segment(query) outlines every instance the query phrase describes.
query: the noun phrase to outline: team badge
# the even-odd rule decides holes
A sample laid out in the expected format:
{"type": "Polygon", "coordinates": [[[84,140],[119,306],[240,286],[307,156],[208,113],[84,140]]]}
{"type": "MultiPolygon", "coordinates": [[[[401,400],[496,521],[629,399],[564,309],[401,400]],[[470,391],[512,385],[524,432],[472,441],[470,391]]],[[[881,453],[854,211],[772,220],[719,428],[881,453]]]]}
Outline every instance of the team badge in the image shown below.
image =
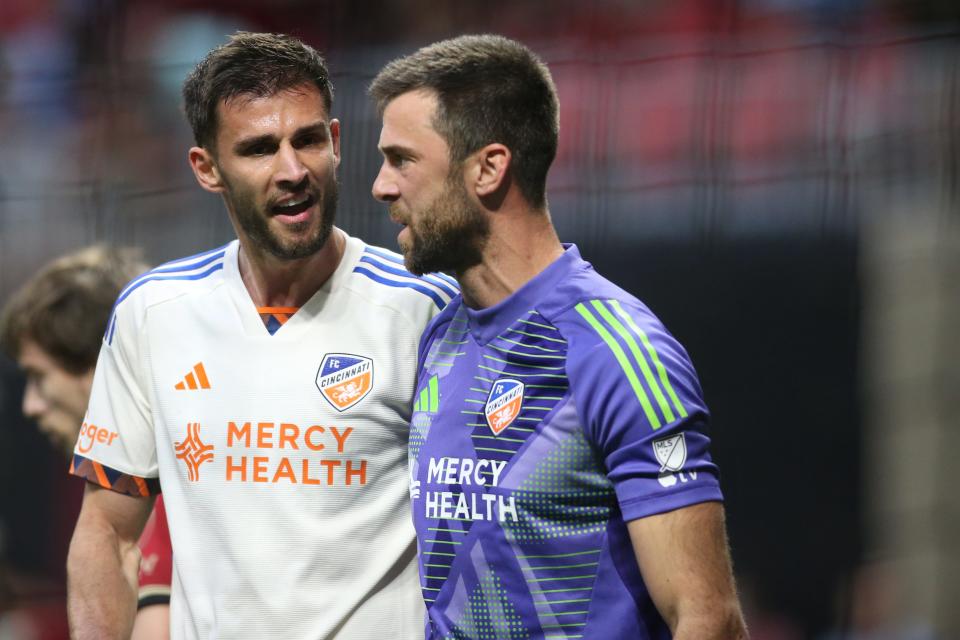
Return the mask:
{"type": "Polygon", "coordinates": [[[367,396],[372,389],[373,383],[373,362],[371,358],[349,354],[332,353],[324,356],[319,368],[316,379],[316,385],[324,397],[337,411],[342,412],[356,405],[367,396]]]}
{"type": "Polygon", "coordinates": [[[521,410],[524,390],[524,383],[511,379],[500,379],[495,382],[486,401],[484,413],[488,424],[495,435],[499,434],[515,421],[521,410]]]}
{"type": "Polygon", "coordinates": [[[669,471],[679,472],[682,468],[686,461],[687,455],[687,450],[683,432],[679,434],[655,440],[652,443],[656,458],[661,465],[660,472],[669,471]]]}

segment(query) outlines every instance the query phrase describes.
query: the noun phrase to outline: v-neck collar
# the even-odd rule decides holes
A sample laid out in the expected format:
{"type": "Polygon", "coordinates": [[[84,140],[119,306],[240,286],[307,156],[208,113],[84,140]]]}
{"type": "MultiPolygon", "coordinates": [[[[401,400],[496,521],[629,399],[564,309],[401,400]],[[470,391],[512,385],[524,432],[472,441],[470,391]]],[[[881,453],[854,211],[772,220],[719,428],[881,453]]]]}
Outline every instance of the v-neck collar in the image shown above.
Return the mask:
{"type": "Polygon", "coordinates": [[[335,270],[323,285],[281,326],[272,333],[264,323],[260,314],[260,309],[255,305],[244,284],[239,269],[239,240],[232,241],[227,247],[224,257],[224,277],[244,331],[249,336],[275,337],[297,332],[297,327],[302,326],[319,312],[327,298],[340,289],[341,285],[350,274],[363,252],[363,242],[346,234],[335,227],[331,234],[339,232],[344,234],[345,241],[343,254],[335,270]]]}

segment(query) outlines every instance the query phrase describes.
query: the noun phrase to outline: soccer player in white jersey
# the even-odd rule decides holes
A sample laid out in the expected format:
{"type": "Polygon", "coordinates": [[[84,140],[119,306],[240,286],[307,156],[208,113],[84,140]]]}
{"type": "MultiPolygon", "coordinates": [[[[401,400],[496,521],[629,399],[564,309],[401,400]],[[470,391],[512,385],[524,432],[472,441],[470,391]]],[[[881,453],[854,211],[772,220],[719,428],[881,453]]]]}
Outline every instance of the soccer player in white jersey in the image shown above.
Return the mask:
{"type": "Polygon", "coordinates": [[[431,324],[421,341],[418,389],[410,435],[411,495],[418,540],[428,639],[597,638],[651,640],[730,640],[746,637],[729,563],[717,469],[709,455],[709,417],[695,372],[684,349],[641,302],[597,273],[572,245],[562,246],[552,225],[546,199],[546,176],[558,146],[557,94],[546,66],[522,44],[497,36],[464,36],[432,45],[386,65],[369,89],[384,120],[379,145],[385,159],[373,187],[374,196],[390,205],[390,217],[405,226],[398,238],[411,272],[450,269],[463,290],[431,324]]]}
{"type": "Polygon", "coordinates": [[[340,123],[331,117],[332,92],[325,63],[315,50],[286,35],[239,33],[200,62],[184,84],[185,110],[196,140],[188,159],[202,188],[222,196],[238,239],[218,249],[163,265],[132,281],[119,296],[102,345],[85,422],[74,452],[73,472],[89,481],[68,560],[69,614],[74,638],[113,638],[128,635],[135,605],[136,578],[126,569],[155,494],[163,489],[174,555],[170,626],[172,638],[422,638],[422,606],[417,585],[414,534],[408,515],[406,453],[418,338],[426,324],[455,293],[455,283],[444,276],[412,277],[399,256],[364,244],[333,225],[337,196],[336,169],[340,161],[340,123]]]}

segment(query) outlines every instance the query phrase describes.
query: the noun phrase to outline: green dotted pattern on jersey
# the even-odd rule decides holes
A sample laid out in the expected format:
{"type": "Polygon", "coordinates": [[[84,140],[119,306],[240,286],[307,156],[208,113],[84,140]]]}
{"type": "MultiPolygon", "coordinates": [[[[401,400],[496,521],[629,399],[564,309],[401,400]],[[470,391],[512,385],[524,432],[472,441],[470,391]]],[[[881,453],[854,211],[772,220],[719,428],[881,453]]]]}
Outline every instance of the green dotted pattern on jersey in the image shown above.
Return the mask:
{"type": "Polygon", "coordinates": [[[499,578],[492,572],[482,577],[478,586],[468,598],[467,609],[459,622],[454,623],[453,636],[447,636],[445,640],[462,640],[467,639],[488,640],[518,640],[530,638],[520,616],[511,604],[508,592],[502,587],[499,578]]]}
{"type": "Polygon", "coordinates": [[[614,489],[605,474],[592,448],[578,429],[565,439],[547,456],[541,461],[514,493],[518,511],[523,514],[516,522],[508,521],[502,524],[521,542],[557,538],[604,531],[616,500],[614,489]]]}
{"type": "Polygon", "coordinates": [[[426,435],[432,423],[432,417],[424,413],[415,413],[412,418],[408,449],[411,460],[415,460],[418,455],[420,450],[426,439],[426,435]]]}

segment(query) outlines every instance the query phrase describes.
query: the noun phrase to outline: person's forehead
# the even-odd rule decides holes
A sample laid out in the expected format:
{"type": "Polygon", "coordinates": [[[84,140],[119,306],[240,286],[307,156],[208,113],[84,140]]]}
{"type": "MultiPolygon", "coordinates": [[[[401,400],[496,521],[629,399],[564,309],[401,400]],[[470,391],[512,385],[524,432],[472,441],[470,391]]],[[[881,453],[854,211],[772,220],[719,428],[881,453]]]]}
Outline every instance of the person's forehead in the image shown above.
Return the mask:
{"type": "Polygon", "coordinates": [[[62,369],[50,354],[49,354],[32,339],[25,337],[20,342],[17,361],[21,368],[42,372],[62,369]]]}
{"type": "Polygon", "coordinates": [[[431,92],[419,90],[405,93],[395,98],[386,105],[383,116],[383,127],[379,146],[384,147],[395,145],[404,146],[413,146],[428,145],[446,149],[446,141],[434,127],[434,119],[437,107],[437,97],[431,92]]]}
{"type": "Polygon", "coordinates": [[[291,122],[326,121],[329,116],[322,95],[318,89],[311,85],[296,86],[267,96],[242,94],[220,102],[218,106],[218,117],[219,133],[230,133],[238,130],[271,129],[291,122]]]}
{"type": "Polygon", "coordinates": [[[426,128],[433,131],[433,122],[438,104],[437,95],[433,92],[422,88],[404,93],[391,100],[384,109],[384,121],[401,126],[416,128],[426,128]]]}

